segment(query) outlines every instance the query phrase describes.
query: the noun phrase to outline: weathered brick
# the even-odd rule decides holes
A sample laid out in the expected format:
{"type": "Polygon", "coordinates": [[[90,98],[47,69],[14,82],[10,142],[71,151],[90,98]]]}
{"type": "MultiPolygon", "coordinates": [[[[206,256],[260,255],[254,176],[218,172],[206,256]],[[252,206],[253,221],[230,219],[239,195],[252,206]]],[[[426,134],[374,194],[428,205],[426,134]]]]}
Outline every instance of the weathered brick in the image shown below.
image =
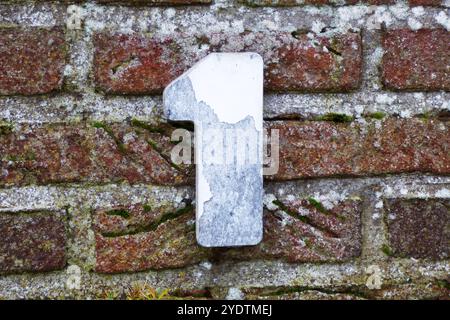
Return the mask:
{"type": "Polygon", "coordinates": [[[48,30],[40,29],[0,28],[0,95],[11,95],[20,94],[25,95],[42,94],[54,91],[60,89],[63,83],[63,73],[65,65],[65,55],[66,49],[64,33],[61,29],[52,29],[48,30]]]}
{"type": "Polygon", "coordinates": [[[8,273],[29,271],[34,272],[40,272],[61,269],[66,265],[66,255],[65,251],[66,241],[66,235],[65,226],[62,218],[48,212],[34,212],[32,213],[0,213],[0,272],[8,273]]]}
{"type": "Polygon", "coordinates": [[[51,125],[39,127],[22,127],[15,131],[0,135],[0,163],[1,173],[0,186],[56,183],[63,182],[84,182],[101,183],[125,181],[131,183],[178,184],[187,182],[188,174],[184,169],[171,163],[170,158],[170,151],[173,146],[170,142],[170,128],[138,124],[133,125],[124,124],[106,125],[102,123],[75,125],[51,125]]]}
{"type": "MultiPolygon", "coordinates": [[[[245,3],[252,6],[288,6],[309,5],[336,5],[338,2],[331,0],[242,0],[239,2],[245,3]]],[[[346,0],[338,3],[341,4],[345,4],[352,5],[360,3],[374,5],[391,4],[395,2],[395,0],[346,0]]]]}
{"type": "Polygon", "coordinates": [[[288,45],[284,45],[274,50],[274,61],[270,60],[266,62],[265,74],[265,87],[270,90],[279,91],[289,91],[322,92],[348,91],[356,89],[359,87],[362,62],[361,53],[361,39],[359,33],[349,33],[331,38],[323,37],[317,37],[313,40],[309,39],[307,34],[296,35],[296,41],[288,45]]]}
{"type": "Polygon", "coordinates": [[[306,34],[288,33],[246,33],[236,35],[214,34],[194,39],[182,40],[182,34],[177,38],[155,39],[142,36],[117,34],[111,35],[102,33],[95,36],[95,80],[99,89],[107,93],[122,94],[152,94],[161,92],[168,83],[209,52],[216,51],[253,51],[263,55],[265,62],[265,89],[276,91],[309,91],[313,92],[336,91],[347,91],[355,89],[359,86],[362,61],[361,54],[361,36],[357,33],[350,33],[333,37],[317,37],[310,39],[306,34]],[[195,45],[187,45],[185,41],[197,41],[195,45]],[[207,50],[197,50],[198,46],[207,46],[207,50]]]}
{"type": "Polygon", "coordinates": [[[291,262],[307,262],[344,261],[359,256],[361,252],[361,200],[348,200],[342,201],[327,211],[323,206],[319,206],[304,199],[296,199],[291,201],[275,202],[278,206],[279,210],[272,212],[266,211],[264,215],[264,239],[258,246],[227,250],[223,254],[226,259],[281,259],[291,262]]]}
{"type": "Polygon", "coordinates": [[[188,206],[178,210],[167,208],[168,212],[164,210],[154,211],[150,210],[146,212],[145,207],[141,205],[134,205],[129,208],[123,207],[110,210],[101,210],[96,213],[96,272],[106,273],[125,272],[153,269],[176,268],[199,262],[206,258],[210,251],[197,245],[195,233],[195,216],[192,208],[188,206]],[[116,213],[120,211],[128,213],[126,215],[116,213]]]}
{"type": "Polygon", "coordinates": [[[259,246],[234,249],[214,249],[199,247],[195,237],[195,215],[189,207],[177,210],[173,208],[146,209],[141,204],[96,211],[95,216],[97,272],[108,273],[124,272],[182,267],[212,258],[217,260],[224,259],[244,260],[261,259],[279,259],[292,262],[344,261],[360,255],[361,247],[361,200],[344,200],[328,211],[320,209],[304,200],[287,201],[280,205],[280,210],[272,212],[266,211],[264,217],[264,240],[259,246]]]}
{"type": "Polygon", "coordinates": [[[280,129],[280,168],[276,175],[267,177],[268,179],[285,180],[313,177],[340,176],[354,176],[375,175],[391,173],[417,172],[441,174],[448,174],[450,170],[450,159],[449,146],[450,140],[448,122],[433,120],[389,118],[380,123],[374,122],[364,128],[355,123],[339,123],[320,121],[307,121],[303,122],[287,121],[266,122],[267,129],[280,129]]]}
{"type": "Polygon", "coordinates": [[[382,44],[385,51],[382,61],[381,72],[382,82],[386,88],[394,90],[413,90],[424,91],[443,90],[450,91],[450,32],[443,29],[423,29],[416,31],[401,29],[403,30],[391,30],[383,33],[382,38],[382,44]]]}
{"type": "MultiPolygon", "coordinates": [[[[172,126],[147,126],[138,122],[138,125],[118,124],[95,124],[98,128],[88,124],[66,125],[48,125],[37,127],[23,126],[0,134],[0,186],[13,186],[69,182],[76,183],[104,183],[125,181],[129,183],[146,183],[167,185],[192,183],[192,166],[177,166],[170,162],[170,152],[173,146],[169,139],[172,126]]],[[[285,180],[313,177],[344,176],[367,176],[394,173],[416,172],[440,174],[449,174],[450,168],[448,122],[434,119],[401,119],[392,118],[379,122],[374,122],[366,127],[355,123],[337,123],[325,121],[283,121],[267,122],[265,127],[280,130],[280,171],[275,175],[266,179],[285,180]]]]}
{"type": "Polygon", "coordinates": [[[436,260],[449,258],[450,254],[450,199],[385,199],[386,213],[386,220],[388,228],[390,249],[394,256],[402,257],[425,258],[436,260]]]}
{"type": "Polygon", "coordinates": [[[94,63],[95,69],[95,78],[98,88],[108,93],[124,93],[128,94],[155,93],[159,93],[172,80],[182,73],[186,67],[183,62],[179,51],[180,49],[174,41],[170,39],[159,41],[144,37],[140,37],[131,35],[119,35],[97,34],[94,39],[95,51],[94,63]]]}
{"type": "Polygon", "coordinates": [[[408,0],[410,6],[438,6],[442,5],[444,1],[442,0],[408,0]]]}

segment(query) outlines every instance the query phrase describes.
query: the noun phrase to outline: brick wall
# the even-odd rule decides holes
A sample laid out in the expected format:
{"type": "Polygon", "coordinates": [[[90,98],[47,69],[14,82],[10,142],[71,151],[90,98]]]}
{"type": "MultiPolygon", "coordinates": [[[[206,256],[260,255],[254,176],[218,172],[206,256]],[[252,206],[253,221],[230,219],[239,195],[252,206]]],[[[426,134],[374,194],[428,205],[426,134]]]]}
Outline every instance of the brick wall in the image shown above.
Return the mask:
{"type": "Polygon", "coordinates": [[[449,298],[450,266],[450,92],[450,14],[448,1],[421,0],[399,1],[170,0],[110,1],[78,1],[75,6],[65,1],[1,1],[0,15],[0,298],[141,298],[152,288],[169,290],[171,296],[211,298],[346,299],[449,298]],[[265,62],[264,126],[280,129],[280,171],[265,180],[263,243],[251,248],[205,249],[195,242],[194,167],[173,165],[170,160],[172,125],[165,122],[161,114],[161,92],[168,83],[210,52],[257,51],[265,62]]]}

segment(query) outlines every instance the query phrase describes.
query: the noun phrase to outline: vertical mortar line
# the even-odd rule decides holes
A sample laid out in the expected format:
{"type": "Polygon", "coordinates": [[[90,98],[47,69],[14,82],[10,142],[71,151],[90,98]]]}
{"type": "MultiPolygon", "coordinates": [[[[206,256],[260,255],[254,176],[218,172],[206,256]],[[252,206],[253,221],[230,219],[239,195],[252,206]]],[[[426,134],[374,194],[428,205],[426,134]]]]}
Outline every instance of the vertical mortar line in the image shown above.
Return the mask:
{"type": "Polygon", "coordinates": [[[363,267],[367,267],[371,264],[382,264],[387,261],[388,257],[381,252],[381,247],[386,241],[386,229],[383,220],[383,212],[382,208],[377,208],[377,203],[381,200],[377,196],[381,189],[379,182],[374,181],[374,183],[365,187],[364,191],[364,208],[362,216],[362,234],[363,238],[362,253],[362,259],[363,267]]]}
{"type": "Polygon", "coordinates": [[[92,209],[88,206],[82,204],[81,200],[79,204],[68,209],[69,215],[69,240],[68,244],[69,248],[68,253],[68,264],[75,264],[86,271],[89,271],[93,269],[95,265],[95,239],[94,232],[92,228],[92,209]]]}
{"type": "MultiPolygon", "coordinates": [[[[65,79],[66,89],[75,94],[81,94],[82,114],[83,118],[87,115],[84,113],[93,107],[85,97],[94,91],[93,82],[91,78],[91,73],[93,53],[93,47],[91,34],[87,30],[85,24],[86,11],[86,6],[71,5],[66,7],[66,40],[69,48],[68,57],[68,63],[65,70],[65,79]]],[[[80,192],[71,201],[71,205],[68,210],[70,219],[69,223],[70,237],[68,255],[68,263],[78,265],[83,271],[91,271],[95,266],[95,236],[92,227],[92,209],[86,198],[85,192],[80,192]]]]}
{"type": "Polygon", "coordinates": [[[365,29],[361,30],[363,63],[362,68],[362,82],[359,91],[370,92],[376,93],[382,90],[382,86],[380,76],[380,66],[382,54],[381,41],[381,30],[367,30],[365,29]]]}
{"type": "MultiPolygon", "coordinates": [[[[72,11],[66,13],[66,39],[69,45],[69,51],[68,64],[66,70],[65,82],[68,89],[74,93],[81,93],[83,96],[95,93],[95,88],[93,80],[92,69],[94,50],[92,40],[92,31],[87,27],[86,22],[90,14],[89,9],[84,6],[68,6],[68,11],[70,7],[75,7],[75,13],[72,11]],[[70,24],[73,22],[77,23],[78,25],[70,24]]],[[[83,99],[82,102],[84,109],[88,109],[90,107],[84,105],[89,103],[83,99]]]]}

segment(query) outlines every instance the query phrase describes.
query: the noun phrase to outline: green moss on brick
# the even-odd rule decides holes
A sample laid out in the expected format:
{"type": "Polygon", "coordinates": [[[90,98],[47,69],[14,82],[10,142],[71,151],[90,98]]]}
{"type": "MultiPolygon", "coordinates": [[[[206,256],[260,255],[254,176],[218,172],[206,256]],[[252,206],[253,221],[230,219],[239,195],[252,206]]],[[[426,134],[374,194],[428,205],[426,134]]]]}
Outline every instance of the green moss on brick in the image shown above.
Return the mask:
{"type": "Polygon", "coordinates": [[[308,199],[307,199],[310,205],[311,205],[319,211],[319,212],[324,213],[328,213],[328,212],[324,207],[321,202],[312,197],[308,197],[308,199]]]}
{"type": "Polygon", "coordinates": [[[148,212],[152,211],[152,207],[148,204],[144,204],[143,206],[143,210],[144,212],[148,212]]]}
{"type": "Polygon", "coordinates": [[[374,119],[381,120],[386,116],[386,114],[382,112],[375,112],[367,114],[367,117],[370,118],[374,119]]]}
{"type": "Polygon", "coordinates": [[[381,248],[382,252],[388,256],[393,256],[393,254],[392,250],[388,245],[384,244],[383,244],[381,248]]]}
{"type": "Polygon", "coordinates": [[[174,219],[182,215],[192,211],[195,208],[191,205],[187,205],[183,208],[182,208],[170,213],[168,213],[164,215],[158,220],[151,225],[149,229],[152,230],[156,230],[158,226],[162,224],[167,221],[174,219]]]}
{"type": "Polygon", "coordinates": [[[162,128],[156,127],[149,124],[136,119],[132,119],[131,121],[131,125],[135,127],[141,128],[153,133],[157,133],[164,134],[165,132],[166,131],[162,128]]]}
{"type": "Polygon", "coordinates": [[[10,123],[2,121],[0,121],[0,136],[5,135],[6,135],[12,132],[13,128],[13,125],[10,123]]]}
{"type": "Polygon", "coordinates": [[[123,218],[128,219],[130,218],[130,214],[128,210],[122,209],[114,209],[106,212],[107,215],[112,216],[119,216],[123,218]]]}
{"type": "Polygon", "coordinates": [[[418,114],[419,119],[426,120],[428,120],[432,118],[433,114],[430,112],[428,111],[423,113],[419,115],[418,114]]]}
{"type": "Polygon", "coordinates": [[[346,123],[350,122],[354,120],[354,118],[355,117],[344,114],[338,113],[328,113],[324,115],[317,118],[316,119],[316,120],[323,121],[329,121],[339,123],[346,123]]]}
{"type": "Polygon", "coordinates": [[[161,151],[161,149],[156,142],[151,139],[147,139],[147,142],[152,148],[153,149],[158,152],[160,153],[161,151]]]}
{"type": "Polygon", "coordinates": [[[23,155],[11,154],[6,155],[3,159],[8,160],[6,161],[19,162],[32,161],[36,159],[36,155],[35,153],[30,151],[23,155]]]}
{"type": "MultiPolygon", "coordinates": [[[[184,207],[175,211],[166,213],[160,217],[152,223],[148,225],[143,226],[139,226],[130,231],[126,232],[109,232],[101,234],[105,237],[116,237],[126,235],[131,235],[148,232],[155,231],[158,227],[166,222],[177,218],[194,210],[194,208],[190,203],[184,207]]],[[[115,215],[120,215],[120,211],[119,213],[115,215]]],[[[110,211],[115,211],[114,209],[110,211]]]]}
{"type": "Polygon", "coordinates": [[[445,289],[450,290],[450,282],[446,280],[437,280],[437,284],[440,288],[444,288],[445,289]]]}
{"type": "Polygon", "coordinates": [[[309,221],[308,217],[300,215],[295,212],[294,212],[287,207],[280,201],[276,199],[277,200],[273,200],[272,203],[280,208],[280,210],[281,210],[290,216],[301,221],[305,223],[308,223],[309,221]]]}

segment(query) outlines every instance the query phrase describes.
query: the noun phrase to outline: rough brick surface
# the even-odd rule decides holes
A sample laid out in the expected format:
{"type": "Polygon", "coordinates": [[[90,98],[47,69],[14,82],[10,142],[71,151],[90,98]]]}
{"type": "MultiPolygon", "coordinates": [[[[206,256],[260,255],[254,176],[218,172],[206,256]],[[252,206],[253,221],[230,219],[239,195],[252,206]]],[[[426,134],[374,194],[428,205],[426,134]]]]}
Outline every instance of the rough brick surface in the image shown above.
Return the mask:
{"type": "Polygon", "coordinates": [[[422,91],[443,90],[450,91],[450,32],[443,29],[425,29],[414,31],[404,29],[402,30],[393,30],[383,33],[382,40],[382,44],[385,51],[382,61],[382,81],[386,88],[394,90],[415,90],[422,91]]]}
{"type": "Polygon", "coordinates": [[[319,121],[308,122],[280,121],[267,123],[267,129],[280,129],[280,168],[278,173],[268,178],[279,180],[326,176],[351,176],[374,175],[389,173],[416,172],[430,172],[438,174],[448,174],[450,170],[450,156],[448,151],[450,141],[448,123],[435,120],[409,119],[398,119],[392,118],[380,124],[373,122],[370,127],[365,129],[354,123],[350,124],[319,121]]]}
{"type": "Polygon", "coordinates": [[[51,213],[42,212],[40,213],[0,213],[0,273],[4,272],[8,273],[28,271],[35,272],[49,271],[64,268],[66,261],[65,247],[66,245],[66,235],[64,221],[51,213]]]}
{"type": "Polygon", "coordinates": [[[410,0],[408,1],[411,7],[412,6],[438,6],[442,5],[444,1],[442,0],[410,0]]]}
{"type": "Polygon", "coordinates": [[[134,94],[149,93],[159,93],[172,80],[182,73],[186,67],[183,63],[178,47],[174,41],[170,39],[160,41],[147,38],[129,35],[115,35],[99,34],[95,36],[94,44],[96,48],[95,55],[95,77],[98,87],[105,92],[134,94]]]}
{"type": "Polygon", "coordinates": [[[237,249],[210,249],[199,247],[195,237],[195,217],[193,210],[168,208],[155,210],[147,209],[142,204],[97,211],[95,216],[97,271],[105,273],[127,272],[151,269],[176,268],[186,266],[209,258],[220,259],[250,260],[255,259],[280,259],[291,262],[309,262],[344,261],[359,256],[361,249],[361,202],[351,200],[343,201],[330,210],[318,210],[306,200],[296,200],[280,204],[281,209],[273,212],[266,211],[264,217],[264,240],[259,246],[237,249]]]}
{"type": "MultiPolygon", "coordinates": [[[[313,40],[304,34],[279,33],[275,34],[253,33],[245,33],[233,36],[226,36],[222,34],[206,36],[196,41],[200,42],[193,47],[207,46],[209,51],[253,51],[263,55],[265,62],[265,86],[267,90],[282,91],[347,91],[355,89],[359,86],[362,61],[361,54],[361,36],[357,33],[350,33],[331,38],[317,37],[313,40]]],[[[111,35],[102,33],[95,36],[95,78],[98,88],[107,93],[124,94],[149,94],[161,92],[167,84],[191,65],[205,55],[205,51],[194,50],[177,38],[154,39],[133,35],[111,35]]]]}
{"type": "Polygon", "coordinates": [[[269,61],[266,65],[265,78],[265,88],[276,91],[348,91],[359,88],[360,76],[362,63],[361,50],[361,39],[359,34],[355,33],[349,33],[344,35],[332,38],[318,37],[313,41],[305,34],[297,35],[295,41],[289,45],[282,46],[275,51],[274,55],[277,57],[274,62],[269,61]]]}
{"type": "Polygon", "coordinates": [[[1,175],[0,186],[10,185],[43,184],[63,182],[87,182],[100,183],[126,181],[130,183],[138,183],[173,184],[186,183],[186,173],[183,169],[172,164],[170,160],[170,151],[173,146],[170,142],[170,136],[160,133],[166,129],[162,127],[151,127],[143,128],[138,126],[120,125],[107,125],[96,123],[83,125],[58,125],[33,128],[29,127],[21,127],[18,132],[11,132],[0,135],[1,175]]]}
{"type": "Polygon", "coordinates": [[[279,210],[272,212],[266,211],[264,217],[264,238],[262,243],[257,246],[238,249],[232,249],[225,252],[224,257],[235,259],[259,259],[263,258],[270,259],[278,258],[291,262],[307,262],[344,261],[359,256],[361,252],[361,201],[346,200],[341,202],[329,210],[323,208],[319,209],[304,199],[288,200],[278,203],[279,210]]]}
{"type": "Polygon", "coordinates": [[[448,258],[450,254],[450,199],[390,199],[385,201],[386,205],[386,218],[389,232],[389,239],[390,245],[393,255],[402,257],[427,258],[435,260],[448,258]]]}
{"type": "Polygon", "coordinates": [[[0,95],[11,95],[20,94],[24,95],[41,94],[60,89],[63,83],[63,74],[65,63],[65,54],[66,50],[64,33],[59,29],[45,30],[39,29],[0,28],[0,95]]]}
{"type": "Polygon", "coordinates": [[[156,213],[152,210],[146,211],[144,206],[136,205],[129,208],[114,208],[114,210],[102,210],[96,213],[96,254],[97,260],[96,271],[104,273],[126,272],[153,269],[176,268],[199,262],[208,257],[209,251],[197,245],[195,233],[195,216],[192,209],[188,210],[168,208],[167,211],[159,209],[156,213]],[[129,214],[113,215],[118,209],[129,214]]]}
{"type": "MultiPolygon", "coordinates": [[[[170,141],[170,133],[173,128],[166,126],[147,126],[140,123],[139,126],[123,124],[108,125],[104,124],[84,125],[57,125],[37,127],[24,127],[0,135],[1,173],[0,185],[5,186],[70,182],[81,182],[100,183],[125,181],[129,183],[147,183],[167,185],[185,184],[192,182],[192,167],[177,166],[170,162],[170,152],[173,146],[170,141]]],[[[375,122],[368,127],[362,127],[354,122],[350,124],[324,121],[279,121],[266,123],[266,128],[280,129],[280,170],[275,176],[268,176],[269,179],[286,180],[312,177],[341,176],[366,176],[390,173],[421,172],[426,173],[449,174],[450,166],[448,123],[443,121],[415,119],[393,119],[375,122]]]]}

